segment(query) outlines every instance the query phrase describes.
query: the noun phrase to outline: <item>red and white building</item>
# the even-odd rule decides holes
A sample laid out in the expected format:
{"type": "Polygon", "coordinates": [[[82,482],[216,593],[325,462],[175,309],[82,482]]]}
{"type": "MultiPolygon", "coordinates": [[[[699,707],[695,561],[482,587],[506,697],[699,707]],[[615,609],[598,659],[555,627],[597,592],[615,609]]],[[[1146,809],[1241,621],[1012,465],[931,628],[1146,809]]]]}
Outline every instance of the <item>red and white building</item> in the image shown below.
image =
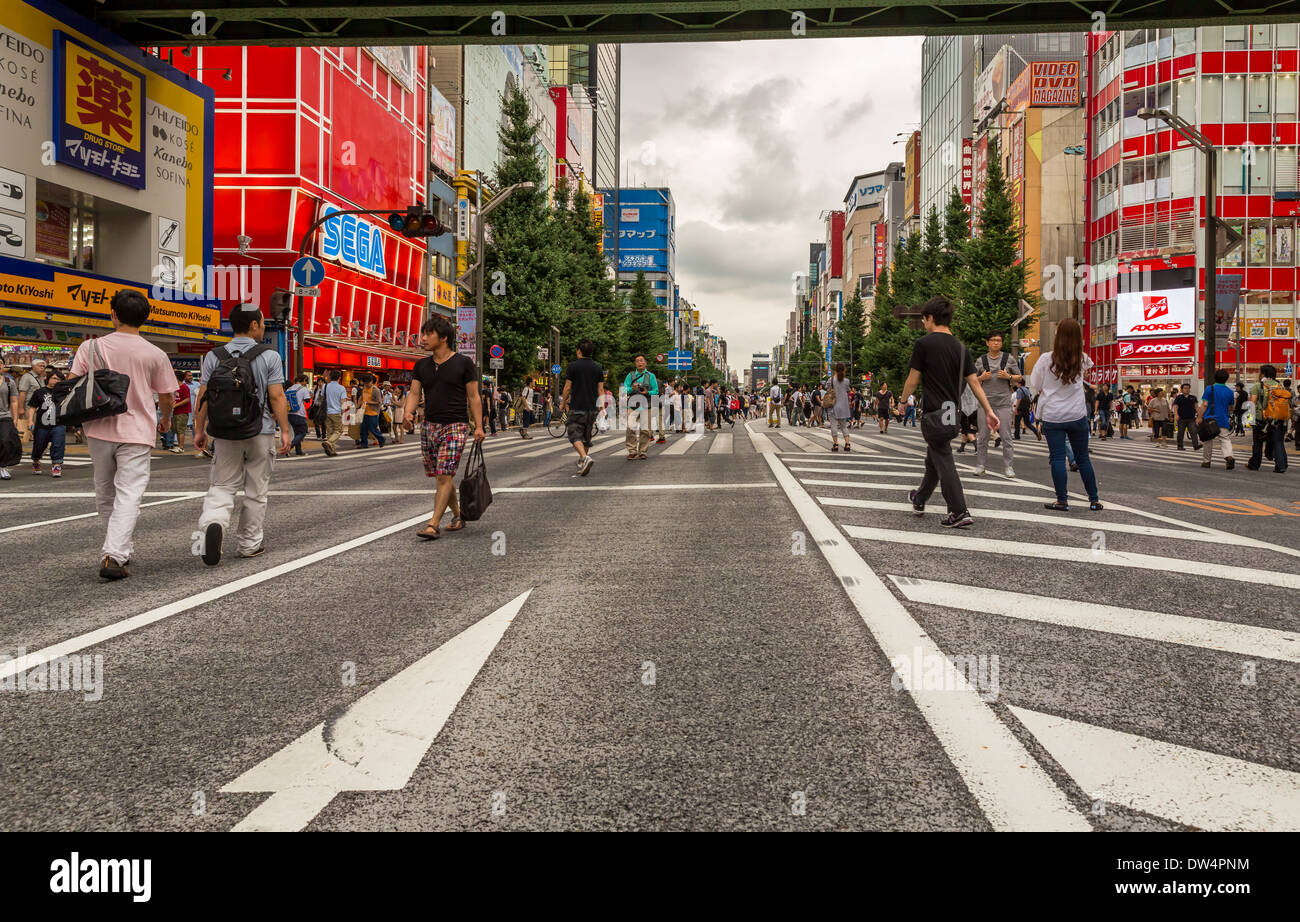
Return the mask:
{"type": "MultiPolygon", "coordinates": [[[[1088,187],[1086,196],[1088,261],[1093,267],[1093,281],[1084,310],[1089,353],[1097,365],[1095,381],[1165,386],[1194,381],[1204,357],[1204,307],[1198,299],[1203,287],[1204,156],[1161,121],[1138,119],[1140,108],[1165,108],[1188,120],[1219,147],[1218,214],[1245,237],[1245,245],[1219,260],[1218,274],[1241,276],[1241,307],[1227,337],[1220,335],[1216,363],[1252,378],[1266,361],[1282,369],[1296,359],[1297,283],[1296,240],[1300,179],[1297,173],[1299,51],[1297,23],[1093,33],[1089,37],[1086,147],[1088,187]],[[1185,296],[1120,299],[1121,275],[1144,271],[1157,281],[1179,275],[1197,291],[1188,305],[1185,296]],[[1178,319],[1189,308],[1191,320],[1178,319]]],[[[1161,285],[1132,285],[1147,290],[1161,285]]]]}
{"type": "MultiPolygon", "coordinates": [[[[328,208],[398,210],[429,199],[426,191],[428,102],[426,49],[422,47],[349,48],[213,47],[168,52],[176,66],[201,78],[216,94],[216,129],[213,252],[217,264],[257,266],[256,287],[250,299],[266,308],[275,289],[293,289],[290,272],[306,228],[328,208]]],[[[330,222],[315,234],[306,252],[322,259],[326,270],[319,297],[304,299],[304,369],[366,371],[403,382],[419,356],[418,333],[429,302],[455,309],[455,292],[450,285],[431,278],[432,292],[425,289],[427,251],[423,239],[408,239],[390,230],[383,216],[359,216],[330,222]]]]}

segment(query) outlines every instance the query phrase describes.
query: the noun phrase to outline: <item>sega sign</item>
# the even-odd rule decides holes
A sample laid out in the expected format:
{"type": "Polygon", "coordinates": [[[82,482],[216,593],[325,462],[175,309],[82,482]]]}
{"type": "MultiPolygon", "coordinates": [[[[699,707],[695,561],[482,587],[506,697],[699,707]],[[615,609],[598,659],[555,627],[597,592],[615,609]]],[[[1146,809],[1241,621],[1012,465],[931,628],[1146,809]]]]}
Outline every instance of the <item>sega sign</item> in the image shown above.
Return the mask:
{"type": "MultiPolygon", "coordinates": [[[[379,227],[354,215],[343,215],[326,221],[322,226],[323,231],[320,248],[320,256],[361,272],[381,278],[387,277],[384,253],[384,235],[379,227]]],[[[326,204],[323,208],[323,214],[329,215],[341,210],[336,207],[326,204]]]]}
{"type": "Polygon", "coordinates": [[[1125,339],[1157,337],[1195,336],[1196,289],[1184,288],[1149,291],[1119,292],[1117,296],[1117,339],[1125,339]]]}

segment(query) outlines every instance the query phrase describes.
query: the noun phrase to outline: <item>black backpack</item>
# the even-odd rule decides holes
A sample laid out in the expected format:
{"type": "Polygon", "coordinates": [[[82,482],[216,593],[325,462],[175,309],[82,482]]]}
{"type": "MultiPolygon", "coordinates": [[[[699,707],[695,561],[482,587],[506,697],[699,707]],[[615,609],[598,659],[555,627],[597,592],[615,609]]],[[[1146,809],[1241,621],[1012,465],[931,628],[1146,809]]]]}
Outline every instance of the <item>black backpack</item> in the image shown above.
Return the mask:
{"type": "Polygon", "coordinates": [[[232,354],[224,345],[212,351],[218,363],[206,382],[204,401],[208,407],[207,428],[214,437],[232,440],[242,440],[254,437],[262,433],[263,407],[258,395],[256,382],[251,363],[255,358],[272,349],[262,343],[238,354],[232,354]]]}

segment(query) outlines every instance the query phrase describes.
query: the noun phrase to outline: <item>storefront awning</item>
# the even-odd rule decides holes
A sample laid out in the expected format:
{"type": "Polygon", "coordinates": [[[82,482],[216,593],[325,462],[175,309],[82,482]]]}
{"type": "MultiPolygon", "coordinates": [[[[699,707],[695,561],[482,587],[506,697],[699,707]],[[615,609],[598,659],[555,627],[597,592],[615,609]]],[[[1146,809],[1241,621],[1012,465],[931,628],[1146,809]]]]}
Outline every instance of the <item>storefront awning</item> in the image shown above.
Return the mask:
{"type": "Polygon", "coordinates": [[[422,350],[414,350],[396,346],[323,335],[307,335],[304,340],[304,344],[367,354],[408,361],[416,361],[428,354],[422,350]]]}

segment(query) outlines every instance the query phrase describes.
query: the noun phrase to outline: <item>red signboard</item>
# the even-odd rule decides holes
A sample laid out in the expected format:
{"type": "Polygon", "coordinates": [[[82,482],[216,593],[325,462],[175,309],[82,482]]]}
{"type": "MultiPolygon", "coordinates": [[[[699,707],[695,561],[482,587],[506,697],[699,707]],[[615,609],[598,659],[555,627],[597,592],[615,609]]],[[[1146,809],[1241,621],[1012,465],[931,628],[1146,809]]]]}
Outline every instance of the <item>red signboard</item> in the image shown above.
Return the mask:
{"type": "Polygon", "coordinates": [[[1118,353],[1120,358],[1129,361],[1157,359],[1165,360],[1169,359],[1192,358],[1195,353],[1195,340],[1193,336],[1181,337],[1146,339],[1135,339],[1120,340],[1118,344],[1118,353]]]}
{"type": "Polygon", "coordinates": [[[971,139],[963,137],[962,142],[961,177],[961,192],[963,201],[969,209],[972,203],[973,181],[973,156],[971,139]]]}

